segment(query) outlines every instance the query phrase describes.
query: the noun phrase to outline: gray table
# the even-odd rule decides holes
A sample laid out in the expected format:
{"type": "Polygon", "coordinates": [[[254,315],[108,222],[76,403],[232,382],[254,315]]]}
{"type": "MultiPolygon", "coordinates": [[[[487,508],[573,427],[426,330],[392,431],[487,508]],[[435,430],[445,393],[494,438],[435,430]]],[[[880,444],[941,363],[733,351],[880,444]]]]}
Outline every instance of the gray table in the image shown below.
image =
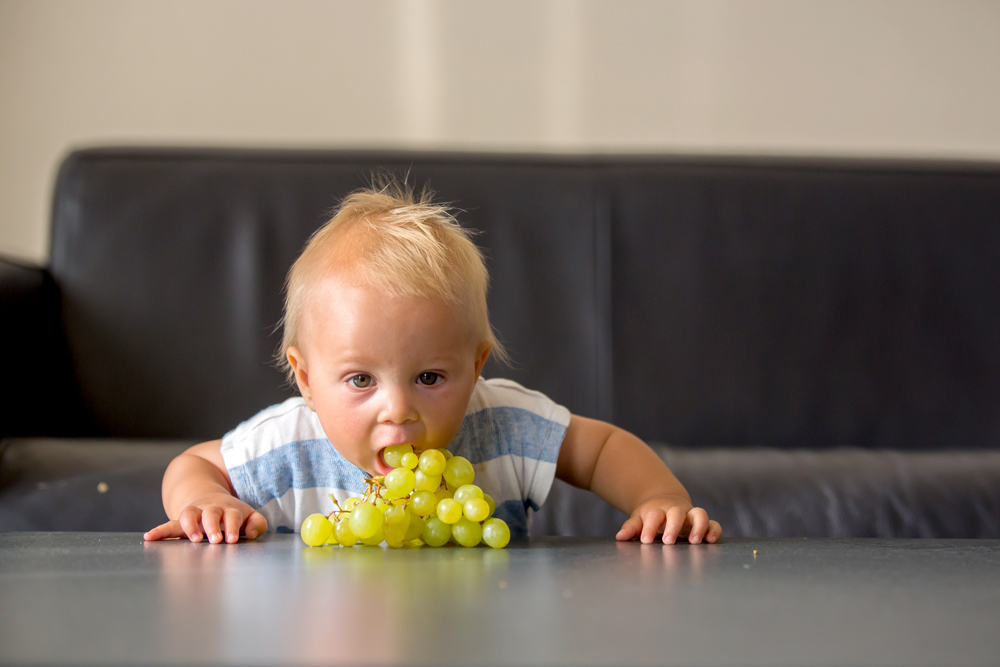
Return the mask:
{"type": "Polygon", "coordinates": [[[137,534],[51,533],[0,533],[0,664],[143,664],[272,665],[340,664],[807,665],[963,665],[1000,663],[1000,541],[738,539],[715,545],[666,547],[588,538],[550,538],[512,545],[504,550],[448,548],[443,549],[307,548],[294,536],[270,536],[256,543],[214,545],[173,542],[144,544],[137,534]]]}

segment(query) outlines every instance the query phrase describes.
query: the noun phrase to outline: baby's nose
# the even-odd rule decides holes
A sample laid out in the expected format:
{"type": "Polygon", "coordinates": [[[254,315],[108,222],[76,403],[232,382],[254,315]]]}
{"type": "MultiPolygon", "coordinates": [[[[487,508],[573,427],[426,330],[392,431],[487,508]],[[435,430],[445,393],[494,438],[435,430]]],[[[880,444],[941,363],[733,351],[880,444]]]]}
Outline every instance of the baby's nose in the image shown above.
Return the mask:
{"type": "Polygon", "coordinates": [[[418,414],[412,401],[405,390],[397,389],[393,390],[391,389],[385,392],[385,401],[380,419],[384,423],[388,423],[401,424],[407,422],[417,420],[418,414]]]}

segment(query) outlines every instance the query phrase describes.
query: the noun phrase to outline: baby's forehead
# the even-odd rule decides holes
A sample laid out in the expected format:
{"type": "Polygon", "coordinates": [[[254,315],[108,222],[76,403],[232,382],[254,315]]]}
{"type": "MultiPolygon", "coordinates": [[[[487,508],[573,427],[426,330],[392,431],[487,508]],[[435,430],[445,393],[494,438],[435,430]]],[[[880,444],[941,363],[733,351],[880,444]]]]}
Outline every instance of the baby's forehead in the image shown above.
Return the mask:
{"type": "Polygon", "coordinates": [[[342,240],[328,239],[322,248],[317,248],[302,274],[301,286],[307,295],[306,302],[311,301],[311,294],[323,293],[329,298],[344,290],[377,293],[380,299],[421,299],[449,304],[459,311],[471,311],[471,305],[455,297],[464,292],[459,276],[444,274],[432,280],[430,268],[411,265],[402,267],[385,262],[384,258],[370,254],[365,244],[349,237],[342,240]]]}
{"type": "Polygon", "coordinates": [[[449,354],[475,350],[484,342],[473,317],[458,304],[438,298],[395,294],[380,287],[349,281],[336,273],[315,284],[312,293],[306,300],[301,314],[300,343],[306,349],[336,355],[351,351],[367,358],[381,358],[380,350],[395,359],[395,350],[404,349],[418,357],[429,355],[440,357],[443,349],[451,350],[449,354]]]}
{"type": "MultiPolygon", "coordinates": [[[[459,324],[472,330],[474,314],[471,308],[444,295],[426,294],[417,289],[403,285],[386,285],[371,281],[353,271],[341,269],[329,269],[316,272],[310,281],[305,284],[306,293],[303,314],[307,316],[334,308],[342,315],[371,314],[376,313],[390,321],[402,318],[398,314],[403,312],[418,313],[447,313],[447,318],[442,320],[450,326],[459,324]],[[406,305],[403,310],[394,306],[406,305]]],[[[398,325],[405,326],[406,322],[403,318],[398,325]]]]}

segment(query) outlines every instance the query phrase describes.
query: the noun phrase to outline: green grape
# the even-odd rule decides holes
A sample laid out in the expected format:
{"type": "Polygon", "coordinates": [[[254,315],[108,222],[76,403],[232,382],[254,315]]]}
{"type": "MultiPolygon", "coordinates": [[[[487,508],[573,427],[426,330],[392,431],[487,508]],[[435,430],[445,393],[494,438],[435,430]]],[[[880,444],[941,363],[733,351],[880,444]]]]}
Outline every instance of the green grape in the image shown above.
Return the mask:
{"type": "Polygon", "coordinates": [[[350,518],[350,530],[363,541],[380,531],[381,525],[383,519],[382,514],[374,505],[367,503],[358,503],[352,510],[350,518]]]}
{"type": "Polygon", "coordinates": [[[441,448],[437,450],[439,451],[445,456],[446,460],[450,459],[454,456],[453,455],[450,451],[445,448],[441,448]]]}
{"type": "Polygon", "coordinates": [[[484,499],[474,498],[465,502],[463,506],[463,510],[465,517],[475,522],[481,522],[487,519],[489,515],[489,506],[484,499]]]}
{"type": "Polygon", "coordinates": [[[450,490],[446,489],[439,489],[435,491],[435,495],[439,501],[448,498],[452,498],[453,494],[450,490]]]}
{"type": "Polygon", "coordinates": [[[350,511],[359,501],[360,503],[360,498],[354,497],[348,497],[341,505],[341,509],[345,511],[350,511]]]}
{"type": "Polygon", "coordinates": [[[416,454],[410,452],[403,455],[400,460],[402,467],[412,470],[417,468],[419,460],[416,454]]]}
{"type": "Polygon", "coordinates": [[[510,531],[508,526],[503,520],[496,518],[488,519],[483,525],[482,530],[482,539],[488,546],[498,549],[505,547],[510,542],[510,531]]]}
{"type": "Polygon", "coordinates": [[[386,475],[385,483],[388,494],[393,498],[400,498],[406,496],[414,490],[415,484],[415,475],[411,470],[404,468],[397,468],[386,475]]]}
{"type": "Polygon", "coordinates": [[[333,532],[333,526],[323,514],[315,513],[307,517],[303,522],[300,528],[300,534],[303,541],[310,546],[319,546],[327,542],[330,538],[333,532]]]}
{"type": "Polygon", "coordinates": [[[463,512],[462,506],[453,499],[447,498],[439,501],[436,509],[436,513],[439,518],[446,523],[450,524],[454,524],[462,518],[463,512]]]}
{"type": "Polygon", "coordinates": [[[414,492],[410,499],[410,505],[415,513],[421,517],[433,514],[439,501],[435,494],[429,491],[422,490],[414,492]]]}
{"type": "Polygon", "coordinates": [[[456,542],[465,547],[473,547],[479,544],[482,538],[482,527],[479,523],[464,517],[452,525],[452,534],[456,542]]]}
{"type": "Polygon", "coordinates": [[[384,515],[384,527],[390,525],[399,527],[401,531],[405,533],[409,520],[409,514],[404,506],[394,506],[387,510],[384,515]]]}
{"type": "Polygon", "coordinates": [[[456,490],[453,497],[458,502],[463,505],[469,500],[476,499],[481,499],[485,496],[479,486],[472,484],[466,484],[456,490]]]}
{"type": "Polygon", "coordinates": [[[422,534],[424,526],[424,523],[421,518],[411,507],[406,507],[409,514],[409,522],[405,537],[404,538],[404,542],[408,542],[420,538],[422,534]]]}
{"type": "Polygon", "coordinates": [[[466,484],[470,484],[474,481],[475,473],[472,465],[466,458],[459,456],[454,456],[447,462],[443,476],[448,484],[456,489],[466,484]]]}
{"type": "Polygon", "coordinates": [[[441,450],[431,449],[423,452],[419,458],[419,469],[426,475],[430,477],[439,477],[443,474],[447,461],[441,450]]]}
{"type": "Polygon", "coordinates": [[[369,546],[378,546],[384,539],[381,521],[377,526],[376,532],[367,538],[361,538],[360,540],[362,544],[369,546]]]}
{"type": "Polygon", "coordinates": [[[387,447],[383,450],[383,458],[388,466],[395,468],[401,467],[401,460],[402,456],[408,453],[414,453],[411,444],[404,444],[402,445],[395,445],[387,447]]]}
{"type": "Polygon", "coordinates": [[[385,513],[389,509],[390,505],[387,501],[381,498],[376,498],[374,505],[380,512],[385,513]]]}
{"type": "Polygon", "coordinates": [[[436,491],[440,487],[442,478],[441,475],[431,476],[428,475],[418,468],[415,472],[415,489],[432,492],[436,491]]]}
{"type": "MultiPolygon", "coordinates": [[[[384,540],[389,547],[394,548],[398,548],[402,547],[408,525],[403,523],[389,523],[387,516],[386,520],[383,524],[382,533],[384,540]]],[[[405,509],[402,511],[405,513],[405,509]]]]}
{"type": "Polygon", "coordinates": [[[434,547],[440,547],[447,543],[451,537],[452,529],[450,525],[442,521],[436,516],[429,516],[424,523],[421,539],[429,546],[434,547]]]}
{"type": "Polygon", "coordinates": [[[345,518],[337,522],[335,529],[336,538],[339,544],[344,547],[349,547],[353,546],[358,542],[358,538],[350,529],[349,520],[345,518]]]}
{"type": "Polygon", "coordinates": [[[488,503],[489,507],[489,514],[486,516],[492,516],[496,509],[496,504],[493,498],[487,494],[484,494],[484,500],[488,503]]]}

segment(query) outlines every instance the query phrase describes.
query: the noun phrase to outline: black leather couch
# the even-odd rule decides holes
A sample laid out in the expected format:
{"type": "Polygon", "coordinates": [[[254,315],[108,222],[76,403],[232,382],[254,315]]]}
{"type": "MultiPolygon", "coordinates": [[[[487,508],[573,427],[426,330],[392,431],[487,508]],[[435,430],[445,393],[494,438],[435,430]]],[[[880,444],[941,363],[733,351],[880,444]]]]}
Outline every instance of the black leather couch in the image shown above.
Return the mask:
{"type": "MultiPolygon", "coordinates": [[[[494,282],[490,305],[495,324],[517,363],[510,369],[487,368],[545,392],[577,413],[613,421],[653,443],[693,494],[732,536],[897,536],[1000,537],[1000,165],[739,158],[544,156],[111,148],[75,151],[63,163],[54,198],[50,263],[46,268],[0,261],[0,339],[7,356],[2,372],[5,396],[0,422],[0,530],[143,530],[163,520],[158,483],[168,460],[190,442],[219,437],[256,411],[291,394],[270,359],[278,345],[282,279],[306,239],[342,195],[365,184],[375,170],[389,169],[435,189],[439,199],[455,203],[487,252],[494,282]]],[[[535,533],[613,534],[623,517],[600,500],[560,484],[533,524],[535,533]]]]}

